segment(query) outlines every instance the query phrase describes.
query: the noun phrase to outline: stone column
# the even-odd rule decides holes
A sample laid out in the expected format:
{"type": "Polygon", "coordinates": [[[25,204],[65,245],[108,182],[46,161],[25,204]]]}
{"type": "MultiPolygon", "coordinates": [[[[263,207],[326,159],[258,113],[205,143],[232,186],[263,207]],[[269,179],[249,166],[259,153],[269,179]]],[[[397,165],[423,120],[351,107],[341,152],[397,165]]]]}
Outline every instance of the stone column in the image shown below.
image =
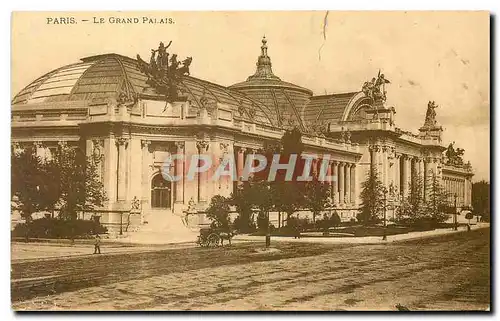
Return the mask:
{"type": "Polygon", "coordinates": [[[345,170],[344,172],[345,163],[341,162],[339,164],[339,202],[341,205],[345,203],[344,201],[345,191],[344,187],[345,181],[345,170]]]}
{"type": "Polygon", "coordinates": [[[116,143],[118,150],[118,167],[117,184],[118,188],[117,195],[117,201],[125,201],[127,196],[126,181],[127,159],[127,155],[126,153],[129,141],[128,138],[122,137],[116,139],[116,143]]]}
{"type": "MultiPolygon", "coordinates": [[[[215,183],[219,185],[218,194],[219,194],[226,197],[229,197],[231,192],[230,187],[232,183],[232,181],[231,177],[227,176],[222,176],[218,179],[220,181],[215,183]]],[[[232,147],[229,143],[225,142],[221,142],[220,144],[219,142],[220,150],[220,154],[218,158],[219,161],[216,168],[214,165],[213,175],[215,175],[215,173],[219,165],[223,162],[227,155],[232,155],[232,147]]],[[[226,166],[227,169],[231,168],[226,166]]]]}
{"type": "Polygon", "coordinates": [[[318,169],[317,171],[318,165],[318,160],[319,159],[315,158],[313,159],[312,159],[310,175],[315,178],[319,177],[318,176],[318,169]]]}
{"type": "Polygon", "coordinates": [[[109,204],[116,202],[117,198],[117,173],[118,169],[117,167],[118,163],[117,159],[118,155],[117,154],[116,139],[113,137],[109,137],[104,140],[104,161],[105,163],[103,175],[104,183],[104,187],[107,194],[109,204]]]}
{"type": "Polygon", "coordinates": [[[424,201],[426,200],[427,196],[429,181],[429,170],[430,172],[429,160],[428,158],[424,158],[424,171],[423,175],[424,183],[424,201]]]}
{"type": "Polygon", "coordinates": [[[418,170],[419,174],[423,181],[424,178],[423,175],[424,177],[424,163],[422,158],[418,158],[418,166],[419,166],[418,170]]]}
{"type": "Polygon", "coordinates": [[[469,179],[467,177],[466,182],[466,189],[467,201],[467,205],[470,206],[471,204],[471,194],[470,196],[471,188],[471,183],[469,179]]]}
{"type": "Polygon", "coordinates": [[[393,180],[394,190],[399,196],[400,192],[400,159],[401,155],[399,154],[395,154],[394,157],[394,165],[393,180]]]}
{"type": "MultiPolygon", "coordinates": [[[[410,155],[407,160],[407,172],[408,176],[407,178],[407,182],[411,184],[412,182],[413,175],[412,174],[412,158],[410,155]]],[[[409,194],[409,185],[408,188],[408,196],[409,194]]]]}
{"type": "MultiPolygon", "coordinates": [[[[204,172],[198,173],[198,202],[207,202],[207,196],[208,172],[206,171],[202,171],[204,172]]],[[[197,144],[198,154],[200,155],[204,153],[207,149],[209,147],[209,143],[206,141],[199,141],[195,144],[197,144]]],[[[201,167],[201,163],[202,161],[200,159],[198,166],[199,167],[201,167]]]]}
{"type": "MultiPolygon", "coordinates": [[[[256,149],[252,148],[247,148],[247,156],[245,158],[245,162],[248,157],[249,154],[250,156],[252,168],[256,164],[255,157],[256,149]]],[[[249,177],[249,178],[253,178],[255,174],[256,173],[251,173],[249,177]]]]}
{"type": "Polygon", "coordinates": [[[356,208],[359,204],[359,194],[358,181],[356,168],[356,164],[352,164],[351,167],[351,204],[352,202],[356,208]]]}
{"type": "MultiPolygon", "coordinates": [[[[332,167],[332,162],[330,161],[328,161],[328,165],[326,173],[326,176],[329,177],[332,175],[332,170],[331,165],[332,167]]],[[[328,178],[327,183],[329,187],[329,191],[331,196],[332,190],[332,182],[330,178],[329,180],[328,178]]]]}
{"type": "Polygon", "coordinates": [[[382,164],[381,167],[382,169],[380,175],[381,173],[381,180],[384,186],[387,187],[388,185],[388,149],[389,147],[384,145],[383,147],[382,145],[381,160],[382,164]]]}
{"type": "Polygon", "coordinates": [[[350,205],[351,201],[351,164],[349,163],[348,162],[345,166],[345,203],[350,205]]]}
{"type": "Polygon", "coordinates": [[[206,183],[205,196],[207,194],[206,201],[210,202],[212,195],[220,194],[222,187],[220,179],[216,180],[212,179],[216,169],[219,165],[221,161],[220,157],[221,153],[221,149],[220,142],[216,141],[210,143],[208,149],[205,153],[210,156],[211,162],[211,166],[206,174],[206,183]]]}
{"type": "Polygon", "coordinates": [[[332,193],[332,200],[334,204],[338,204],[339,197],[338,196],[339,177],[338,168],[338,162],[334,161],[332,163],[333,174],[332,172],[333,179],[332,186],[333,184],[332,193]]]}
{"type": "MultiPolygon", "coordinates": [[[[91,140],[90,139],[86,141],[86,156],[91,157],[94,161],[98,162],[96,165],[96,169],[98,180],[102,182],[102,162],[103,140],[99,139],[95,139],[91,140]]],[[[45,157],[49,160],[53,158],[53,152],[49,147],[45,147],[45,157]]]]}
{"type": "Polygon", "coordinates": [[[185,143],[181,141],[175,142],[176,148],[177,157],[175,161],[175,176],[180,177],[180,179],[175,182],[175,203],[184,203],[184,183],[185,171],[184,167],[185,161],[184,159],[185,155],[184,153],[185,143]]]}
{"type": "Polygon", "coordinates": [[[463,207],[466,203],[465,198],[466,200],[465,195],[465,179],[462,179],[461,184],[461,191],[462,203],[463,207]]]}
{"type": "Polygon", "coordinates": [[[371,145],[369,146],[370,156],[370,160],[371,168],[374,168],[378,170],[377,165],[378,161],[377,156],[377,146],[375,145],[371,145]]]}
{"type": "Polygon", "coordinates": [[[245,159],[244,161],[245,153],[245,148],[241,147],[238,148],[237,157],[237,172],[238,178],[237,176],[238,182],[239,183],[241,183],[242,174],[243,174],[244,165],[245,159]]]}
{"type": "Polygon", "coordinates": [[[387,186],[389,186],[392,184],[393,187],[395,187],[395,168],[396,166],[395,147],[388,147],[387,158],[387,186]]]}
{"type": "Polygon", "coordinates": [[[376,163],[375,160],[375,146],[371,145],[367,147],[370,152],[370,167],[374,168],[376,163]]]}
{"type": "Polygon", "coordinates": [[[376,162],[376,167],[379,179],[383,182],[383,176],[382,157],[382,147],[379,145],[377,145],[376,148],[376,158],[375,156],[376,162]]]}
{"type": "Polygon", "coordinates": [[[402,174],[402,184],[403,184],[402,188],[403,192],[403,196],[406,197],[408,196],[409,187],[408,176],[409,178],[408,171],[408,167],[409,169],[408,162],[409,162],[408,155],[403,155],[403,159],[402,163],[403,167],[402,174]]]}
{"type": "Polygon", "coordinates": [[[152,165],[150,157],[150,149],[151,141],[147,140],[141,140],[142,154],[142,195],[141,199],[143,204],[148,202],[150,195],[150,181],[149,177],[150,169],[150,165],[152,165]]]}
{"type": "Polygon", "coordinates": [[[470,179],[468,179],[467,193],[468,197],[468,203],[467,205],[471,206],[472,202],[471,194],[472,192],[472,183],[470,179]]]}
{"type": "Polygon", "coordinates": [[[425,189],[424,168],[423,159],[421,158],[417,158],[417,174],[422,183],[421,190],[421,195],[424,196],[425,194],[425,189]]]}
{"type": "MultiPolygon", "coordinates": [[[[142,197],[142,161],[141,140],[137,137],[132,137],[130,140],[128,150],[129,148],[128,156],[129,160],[127,180],[128,190],[129,191],[128,195],[127,200],[130,201],[135,197],[140,200],[142,197]]],[[[129,207],[131,204],[129,201],[129,207]]]]}
{"type": "Polygon", "coordinates": [[[418,162],[417,157],[412,157],[411,162],[411,166],[412,166],[411,170],[412,174],[412,182],[417,176],[418,178],[418,162]]]}
{"type": "MultiPolygon", "coordinates": [[[[186,175],[186,177],[184,180],[184,196],[185,204],[190,204],[188,203],[192,200],[195,204],[198,200],[198,192],[199,188],[198,179],[198,175],[194,175],[194,177],[189,177],[186,175]]],[[[184,148],[184,153],[186,160],[184,168],[186,174],[188,173],[190,166],[192,165],[191,162],[193,160],[193,156],[198,154],[197,142],[193,140],[194,141],[185,141],[184,148]]]]}
{"type": "MultiPolygon", "coordinates": [[[[409,179],[410,185],[413,185],[415,181],[417,174],[417,168],[416,159],[415,157],[411,157],[409,160],[409,167],[410,165],[409,172],[409,179]]],[[[408,192],[411,193],[411,190],[408,192]]]]}

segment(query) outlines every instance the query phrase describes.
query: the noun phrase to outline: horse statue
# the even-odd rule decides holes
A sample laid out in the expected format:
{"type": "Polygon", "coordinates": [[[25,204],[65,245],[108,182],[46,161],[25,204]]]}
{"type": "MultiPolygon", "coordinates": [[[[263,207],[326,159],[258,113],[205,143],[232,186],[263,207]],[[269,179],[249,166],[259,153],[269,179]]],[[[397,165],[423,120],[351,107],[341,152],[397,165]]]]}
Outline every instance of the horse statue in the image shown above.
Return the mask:
{"type": "Polygon", "coordinates": [[[190,75],[189,67],[192,61],[192,57],[187,57],[186,59],[182,61],[182,67],[179,67],[177,70],[177,74],[180,75],[190,75]]]}

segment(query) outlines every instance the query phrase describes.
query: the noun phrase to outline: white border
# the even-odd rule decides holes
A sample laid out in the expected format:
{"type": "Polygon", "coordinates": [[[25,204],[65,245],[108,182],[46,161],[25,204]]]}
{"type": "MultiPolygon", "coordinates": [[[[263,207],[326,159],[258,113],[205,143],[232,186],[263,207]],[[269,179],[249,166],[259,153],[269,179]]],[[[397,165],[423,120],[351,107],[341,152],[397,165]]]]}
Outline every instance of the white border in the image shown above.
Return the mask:
{"type": "MultiPolygon", "coordinates": [[[[500,1],[473,0],[447,1],[423,0],[408,2],[394,0],[390,1],[374,0],[357,1],[353,0],[339,2],[310,0],[300,1],[272,2],[268,0],[232,1],[221,1],[215,0],[201,1],[172,1],[164,0],[128,1],[124,0],[116,1],[88,0],[71,2],[66,0],[52,1],[20,0],[10,1],[1,2],[1,34],[4,46],[1,52],[4,67],[1,79],[4,105],[0,110],[1,132],[0,147],[3,152],[1,171],[1,177],[10,177],[10,109],[10,73],[6,72],[10,67],[10,45],[7,41],[10,37],[10,25],[11,11],[58,11],[83,10],[87,11],[106,10],[231,10],[382,10],[487,10],[494,14],[499,12],[500,1]]],[[[10,207],[9,196],[10,186],[5,178],[4,183],[0,185],[2,217],[2,239],[0,245],[2,262],[0,276],[0,307],[2,320],[13,320],[15,316],[10,309],[10,214],[10,207]]],[[[347,315],[319,315],[299,316],[301,319],[323,317],[349,320],[361,318],[380,319],[389,317],[411,319],[421,316],[404,315],[400,317],[392,315],[347,315]]],[[[251,318],[268,319],[265,315],[247,315],[240,318],[251,318]]],[[[433,319],[451,318],[454,316],[446,316],[434,315],[426,317],[433,319]]],[[[298,318],[292,314],[276,316],[282,319],[298,318]]],[[[171,319],[183,318],[182,315],[159,316],[171,319]]],[[[494,83],[496,88],[492,88],[492,94],[500,92],[498,83],[494,83]]],[[[57,317],[63,320],[70,320],[71,314],[57,317]]],[[[499,199],[500,193],[498,189],[492,198],[499,199]]],[[[497,32],[494,36],[496,45],[499,41],[497,32]]],[[[495,118],[497,124],[500,116],[496,113],[495,118]]],[[[190,318],[199,318],[199,315],[189,315],[190,318]]],[[[498,138],[493,142],[498,149],[498,138]]],[[[46,315],[42,317],[51,318],[55,315],[46,315]]],[[[496,68],[490,72],[495,76],[496,68]]],[[[496,175],[491,181],[498,181],[496,175]]],[[[107,316],[100,316],[97,318],[110,318],[107,316]]],[[[131,316],[119,315],[120,318],[131,316]]],[[[493,273],[499,272],[497,267],[493,273]]],[[[223,318],[219,314],[216,318],[223,318]]],[[[205,317],[214,317],[206,314],[205,317]]],[[[97,316],[88,316],[93,319],[97,316]]],[[[494,273],[497,278],[499,273],[494,273]]],[[[495,50],[497,57],[499,53],[495,50]]]]}

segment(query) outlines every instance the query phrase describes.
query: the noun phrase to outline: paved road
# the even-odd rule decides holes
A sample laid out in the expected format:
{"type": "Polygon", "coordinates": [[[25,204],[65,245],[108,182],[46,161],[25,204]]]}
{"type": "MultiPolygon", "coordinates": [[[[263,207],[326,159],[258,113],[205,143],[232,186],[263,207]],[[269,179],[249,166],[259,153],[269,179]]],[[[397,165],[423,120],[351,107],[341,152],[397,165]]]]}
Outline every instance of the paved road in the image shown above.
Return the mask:
{"type": "Polygon", "coordinates": [[[237,244],[230,248],[212,250],[196,248],[178,249],[144,253],[133,253],[59,260],[18,263],[12,264],[12,292],[13,308],[19,310],[253,310],[395,310],[395,305],[399,303],[413,310],[483,310],[488,308],[490,300],[489,285],[489,228],[474,231],[400,243],[365,245],[343,245],[276,243],[277,252],[262,254],[254,251],[263,244],[237,244]]]}

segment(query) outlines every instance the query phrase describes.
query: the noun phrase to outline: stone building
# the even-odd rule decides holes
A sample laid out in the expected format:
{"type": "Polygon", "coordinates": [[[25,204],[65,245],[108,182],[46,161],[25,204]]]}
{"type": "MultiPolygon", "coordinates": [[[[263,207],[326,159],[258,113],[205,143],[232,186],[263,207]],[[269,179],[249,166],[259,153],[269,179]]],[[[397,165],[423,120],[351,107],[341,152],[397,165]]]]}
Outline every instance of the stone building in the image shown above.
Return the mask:
{"type": "MultiPolygon", "coordinates": [[[[229,196],[237,184],[228,178],[214,181],[209,179],[209,173],[200,173],[193,181],[182,178],[176,182],[166,181],[161,174],[166,160],[172,154],[194,155],[206,152],[213,156],[215,165],[226,155],[234,155],[239,176],[246,156],[279,140],[286,128],[298,127],[303,133],[303,141],[307,153],[318,155],[331,155],[327,172],[339,178],[331,183],[331,199],[345,221],[356,217],[361,185],[371,165],[375,166],[395,205],[407,195],[409,182],[418,174],[427,179],[435,174],[448,190],[457,195],[458,207],[471,206],[471,166],[444,165],[443,147],[441,139],[442,129],[436,122],[435,103],[429,102],[426,118],[417,135],[396,127],[396,108],[385,104],[387,80],[381,75],[364,84],[362,90],[328,95],[316,95],[310,90],[282,80],[273,73],[264,37],[255,73],[242,82],[226,87],[187,75],[191,58],[182,66],[171,58],[170,63],[164,46],[153,52],[150,63],[112,53],[82,58],[80,62],[61,67],[38,78],[18,93],[12,100],[12,142],[19,145],[36,144],[41,154],[48,155],[62,142],[85,148],[87,153],[101,155],[100,175],[109,199],[105,207],[95,212],[110,228],[118,226],[129,212],[134,196],[141,201],[141,215],[133,216],[133,230],[174,230],[206,223],[203,215],[187,215],[204,209],[214,194],[229,196]],[[184,68],[173,80],[159,77],[157,72],[175,72],[184,68]]],[[[171,164],[176,174],[187,173],[187,163],[177,160],[171,164]]]]}

